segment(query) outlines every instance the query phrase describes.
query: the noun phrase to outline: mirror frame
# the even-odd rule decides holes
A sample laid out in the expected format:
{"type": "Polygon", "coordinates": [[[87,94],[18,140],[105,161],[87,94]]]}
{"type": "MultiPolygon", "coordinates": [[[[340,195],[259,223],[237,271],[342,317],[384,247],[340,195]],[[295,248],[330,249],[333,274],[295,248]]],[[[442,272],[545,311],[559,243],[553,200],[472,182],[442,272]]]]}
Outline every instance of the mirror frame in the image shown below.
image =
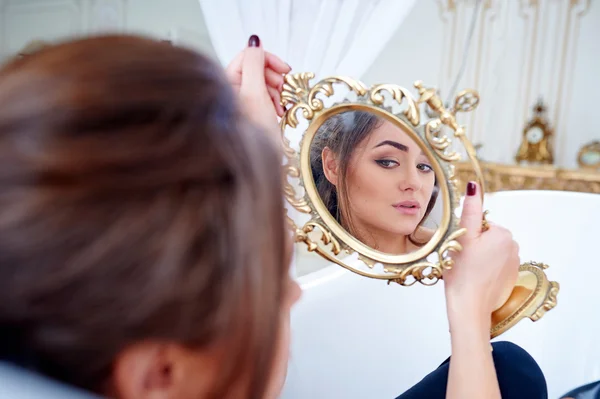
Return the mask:
{"type": "Polygon", "coordinates": [[[458,219],[451,211],[459,201],[455,191],[448,188],[454,177],[447,163],[441,163],[436,158],[431,156],[431,149],[423,145],[422,141],[405,121],[392,114],[382,112],[380,108],[372,107],[371,105],[359,106],[355,104],[338,104],[328,109],[315,118],[305,133],[300,151],[300,170],[306,194],[318,218],[331,230],[331,234],[337,238],[353,251],[361,254],[364,258],[379,262],[389,267],[396,265],[424,259],[432,252],[436,250],[441,240],[448,241],[448,234],[443,233],[453,227],[454,231],[458,229],[458,219]],[[417,250],[408,254],[394,255],[381,252],[372,248],[361,242],[347,232],[327,210],[318,193],[312,176],[310,160],[310,149],[313,139],[321,124],[330,116],[352,110],[358,110],[371,112],[393,123],[413,139],[430,159],[435,173],[438,178],[440,191],[438,199],[443,201],[443,214],[441,224],[429,242],[417,250]],[[307,176],[311,176],[310,180],[307,176]]]}
{"type": "Polygon", "coordinates": [[[528,318],[534,322],[540,320],[546,313],[554,308],[557,304],[557,297],[560,290],[560,284],[554,281],[549,281],[544,271],[549,266],[543,263],[530,261],[520,265],[519,274],[516,285],[507,302],[499,309],[492,313],[492,326],[490,332],[491,339],[497,337],[510,329],[523,319],[528,318]]]}
{"type": "Polygon", "coordinates": [[[425,285],[432,285],[441,279],[443,270],[451,268],[453,263],[450,253],[463,249],[456,239],[466,232],[461,228],[456,213],[460,200],[455,163],[461,160],[460,154],[450,148],[453,139],[446,132],[453,132],[453,138],[460,139],[483,192],[483,179],[473,146],[466,137],[464,128],[458,124],[455,117],[458,112],[468,112],[474,110],[479,102],[479,94],[472,90],[465,90],[457,96],[452,109],[446,109],[433,88],[425,88],[421,82],[414,82],[419,95],[415,99],[407,89],[393,84],[379,84],[369,88],[360,81],[347,77],[337,76],[329,77],[311,85],[314,74],[309,72],[286,75],[282,93],[282,104],[286,110],[280,124],[286,162],[284,166],[285,179],[284,186],[285,196],[289,204],[298,211],[309,215],[310,219],[301,228],[288,216],[288,222],[295,235],[295,241],[306,243],[308,251],[317,253],[328,260],[363,276],[391,281],[407,286],[419,282],[425,285]],[[360,110],[373,112],[395,124],[415,140],[431,161],[440,187],[440,198],[444,201],[442,221],[430,241],[417,251],[401,255],[386,254],[369,247],[352,236],[330,215],[318,194],[311,172],[309,148],[316,132],[326,118],[346,110],[360,110]],[[293,149],[285,133],[288,128],[295,128],[299,125],[298,110],[308,124],[300,142],[300,153],[293,149]],[[330,97],[335,94],[335,84],[343,84],[358,97],[356,101],[340,100],[326,106],[321,96],[330,97]],[[391,99],[402,107],[402,112],[394,113],[391,106],[385,105],[384,91],[388,93],[391,99]],[[434,117],[423,123],[419,107],[424,104],[434,117]],[[321,231],[321,240],[314,240],[310,233],[321,231]],[[304,188],[302,194],[292,182],[293,178],[299,180],[299,188],[304,188]],[[358,253],[358,261],[344,256],[358,253]],[[430,258],[430,253],[437,253],[437,261],[430,258]]]}
{"type": "MultiPolygon", "coordinates": [[[[285,158],[284,169],[284,194],[289,204],[298,211],[308,215],[309,219],[301,228],[287,214],[287,221],[294,234],[296,243],[305,243],[309,252],[315,252],[326,259],[360,275],[409,286],[419,282],[424,285],[433,285],[443,278],[443,270],[453,267],[450,252],[463,250],[457,239],[466,231],[460,227],[457,212],[460,196],[457,164],[464,171],[466,162],[461,162],[461,155],[451,148],[452,138],[459,140],[467,154],[469,168],[480,185],[480,194],[483,198],[485,191],[482,170],[477,158],[475,149],[456,120],[456,113],[473,111],[479,103],[479,95],[474,90],[466,90],[458,94],[451,109],[447,109],[433,88],[425,88],[419,80],[414,85],[420,96],[415,100],[408,90],[396,85],[382,84],[369,88],[355,79],[337,76],[326,78],[311,86],[310,81],[315,75],[307,72],[285,76],[281,103],[285,109],[280,125],[285,158]],[[442,222],[429,243],[415,252],[402,255],[390,255],[372,249],[351,236],[329,213],[318,194],[310,166],[310,144],[319,127],[327,117],[345,110],[359,110],[372,111],[394,123],[415,140],[431,160],[440,185],[441,197],[444,201],[442,222]],[[357,101],[334,101],[327,107],[319,94],[327,98],[334,95],[334,84],[343,84],[356,94],[357,101]],[[286,133],[288,128],[298,128],[298,111],[308,123],[308,128],[302,133],[299,152],[293,149],[286,133]],[[394,101],[404,108],[396,114],[385,102],[384,92],[388,93],[394,101]],[[420,108],[423,104],[426,108],[424,113],[429,119],[422,124],[420,108]],[[437,262],[428,259],[430,250],[438,254],[437,262]],[[342,258],[344,254],[358,254],[358,259],[342,258]],[[321,231],[320,239],[313,240],[311,233],[321,231]],[[381,274],[374,271],[377,265],[384,266],[381,274]],[[293,185],[293,180],[298,180],[298,185],[293,185]]],[[[549,281],[544,271],[549,266],[536,262],[527,262],[520,265],[517,282],[507,301],[492,314],[491,338],[501,335],[525,317],[537,322],[547,311],[555,308],[560,287],[557,282],[549,281]]]]}

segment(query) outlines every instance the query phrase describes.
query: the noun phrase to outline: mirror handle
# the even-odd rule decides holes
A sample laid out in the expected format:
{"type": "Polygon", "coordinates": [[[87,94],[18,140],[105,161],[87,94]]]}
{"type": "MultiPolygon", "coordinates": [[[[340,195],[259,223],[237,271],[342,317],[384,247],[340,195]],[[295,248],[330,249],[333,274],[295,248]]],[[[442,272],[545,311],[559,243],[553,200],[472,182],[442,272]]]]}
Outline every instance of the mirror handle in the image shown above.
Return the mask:
{"type": "Polygon", "coordinates": [[[542,318],[545,313],[555,307],[557,303],[557,297],[560,287],[558,283],[554,281],[549,281],[544,271],[549,266],[536,262],[529,262],[521,265],[519,269],[520,273],[516,284],[513,288],[507,300],[496,310],[492,314],[492,319],[491,338],[494,338],[505,332],[511,328],[524,318],[528,318],[535,322],[542,318]],[[535,279],[530,278],[532,273],[535,277],[535,279]]]}

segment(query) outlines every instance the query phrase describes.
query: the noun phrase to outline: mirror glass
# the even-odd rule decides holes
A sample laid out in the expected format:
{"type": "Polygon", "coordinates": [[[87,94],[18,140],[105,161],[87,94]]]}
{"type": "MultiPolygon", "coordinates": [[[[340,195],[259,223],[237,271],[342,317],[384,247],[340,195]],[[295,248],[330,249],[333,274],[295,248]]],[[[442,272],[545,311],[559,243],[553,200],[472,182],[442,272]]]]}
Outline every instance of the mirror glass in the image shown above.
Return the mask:
{"type": "Polygon", "coordinates": [[[438,182],[444,178],[436,175],[435,160],[428,156],[417,140],[413,139],[418,133],[397,122],[370,111],[362,110],[345,110],[330,116],[319,125],[312,139],[310,147],[310,159],[312,175],[319,198],[332,217],[350,234],[364,244],[378,251],[393,255],[401,255],[416,251],[429,242],[441,222],[443,206],[438,182]]]}

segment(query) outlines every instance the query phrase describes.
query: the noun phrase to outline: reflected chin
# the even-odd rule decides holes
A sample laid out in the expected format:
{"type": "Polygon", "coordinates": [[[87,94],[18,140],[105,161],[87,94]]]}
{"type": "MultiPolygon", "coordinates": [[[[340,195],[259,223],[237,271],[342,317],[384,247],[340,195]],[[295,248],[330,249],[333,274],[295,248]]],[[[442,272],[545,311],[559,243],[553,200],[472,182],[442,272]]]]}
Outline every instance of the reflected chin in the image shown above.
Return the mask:
{"type": "Polygon", "coordinates": [[[413,233],[417,228],[423,216],[421,209],[419,209],[417,214],[405,214],[397,212],[394,217],[390,219],[394,226],[390,229],[395,233],[405,235],[409,235],[413,233]]]}
{"type": "Polygon", "coordinates": [[[402,223],[396,225],[390,229],[390,233],[391,232],[400,236],[406,236],[410,235],[414,233],[418,225],[418,224],[413,223],[409,223],[406,221],[402,223]]]}

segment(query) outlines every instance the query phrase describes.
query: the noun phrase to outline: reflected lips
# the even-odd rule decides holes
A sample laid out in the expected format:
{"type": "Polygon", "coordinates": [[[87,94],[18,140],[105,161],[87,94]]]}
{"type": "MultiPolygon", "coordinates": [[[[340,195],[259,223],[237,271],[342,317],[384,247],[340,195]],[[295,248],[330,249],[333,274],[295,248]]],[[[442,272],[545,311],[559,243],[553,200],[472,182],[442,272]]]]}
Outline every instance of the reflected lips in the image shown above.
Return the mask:
{"type": "Polygon", "coordinates": [[[416,215],[418,214],[420,209],[420,205],[418,201],[404,201],[393,205],[393,207],[400,211],[402,213],[408,215],[416,215]]]}

